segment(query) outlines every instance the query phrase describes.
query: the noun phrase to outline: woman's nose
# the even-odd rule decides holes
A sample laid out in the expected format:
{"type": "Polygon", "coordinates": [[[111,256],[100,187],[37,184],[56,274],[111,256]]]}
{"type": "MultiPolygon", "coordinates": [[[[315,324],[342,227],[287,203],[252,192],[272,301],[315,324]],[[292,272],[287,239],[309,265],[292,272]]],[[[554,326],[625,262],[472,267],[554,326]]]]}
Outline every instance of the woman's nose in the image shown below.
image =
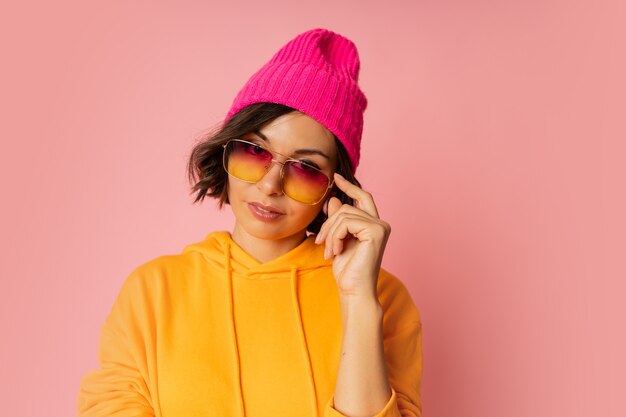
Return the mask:
{"type": "Polygon", "coordinates": [[[269,169],[265,174],[256,184],[257,188],[267,195],[278,195],[282,194],[281,179],[281,170],[282,166],[280,162],[273,160],[269,169]]]}

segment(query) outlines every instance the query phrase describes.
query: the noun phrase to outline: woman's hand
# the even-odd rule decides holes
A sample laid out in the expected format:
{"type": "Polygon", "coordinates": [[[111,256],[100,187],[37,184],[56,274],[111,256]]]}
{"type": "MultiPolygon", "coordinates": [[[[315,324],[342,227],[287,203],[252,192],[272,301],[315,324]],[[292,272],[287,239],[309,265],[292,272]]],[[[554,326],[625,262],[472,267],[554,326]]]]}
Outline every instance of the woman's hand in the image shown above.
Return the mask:
{"type": "Polygon", "coordinates": [[[341,296],[356,296],[377,297],[376,287],[384,250],[392,228],[388,223],[380,219],[372,195],[356,185],[351,183],[339,174],[335,172],[335,182],[340,189],[355,201],[355,206],[344,204],[336,197],[331,197],[328,203],[328,218],[321,227],[315,241],[318,244],[325,241],[325,258],[333,257],[333,271],[341,296]]]}

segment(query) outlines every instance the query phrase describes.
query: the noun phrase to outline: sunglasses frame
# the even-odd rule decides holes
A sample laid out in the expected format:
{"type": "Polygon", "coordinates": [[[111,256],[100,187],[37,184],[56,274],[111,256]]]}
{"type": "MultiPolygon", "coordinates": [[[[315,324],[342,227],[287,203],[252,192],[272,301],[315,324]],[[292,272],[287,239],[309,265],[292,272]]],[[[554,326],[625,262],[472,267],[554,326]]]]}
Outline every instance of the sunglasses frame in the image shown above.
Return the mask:
{"type": "Polygon", "coordinates": [[[283,194],[295,201],[307,205],[315,205],[322,201],[327,194],[329,189],[331,189],[334,185],[334,178],[329,177],[328,175],[316,167],[304,161],[288,157],[287,156],[271,150],[257,143],[242,139],[234,138],[222,145],[223,149],[223,158],[222,156],[223,167],[227,174],[241,181],[256,184],[269,172],[273,163],[277,163],[281,165],[280,174],[280,183],[283,194]],[[240,178],[230,173],[227,168],[226,157],[226,149],[230,142],[240,142],[258,147],[270,153],[272,157],[271,163],[261,178],[256,181],[248,181],[240,178]],[[308,203],[297,200],[285,193],[284,186],[284,170],[285,164],[290,161],[292,161],[306,166],[319,172],[328,178],[329,183],[320,199],[312,203],[308,203]],[[279,155],[286,158],[285,162],[281,162],[276,159],[274,155],[279,155]]]}

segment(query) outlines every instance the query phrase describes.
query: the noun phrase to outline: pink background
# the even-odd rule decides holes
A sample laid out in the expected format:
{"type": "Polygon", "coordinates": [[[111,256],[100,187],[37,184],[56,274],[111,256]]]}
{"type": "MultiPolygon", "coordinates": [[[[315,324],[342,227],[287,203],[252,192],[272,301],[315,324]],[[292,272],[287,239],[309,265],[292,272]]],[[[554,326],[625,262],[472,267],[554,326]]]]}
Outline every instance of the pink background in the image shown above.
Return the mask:
{"type": "Polygon", "coordinates": [[[362,60],[360,83],[369,100],[363,138],[363,154],[357,177],[374,196],[381,214],[393,227],[383,265],[407,284],[422,315],[424,358],[423,400],[425,417],[624,416],[625,360],[625,248],[624,147],[626,11],[624,1],[389,1],[319,1],[305,3],[291,1],[215,3],[204,1],[23,2],[0,13],[2,151],[0,155],[2,206],[0,337],[0,402],[3,416],[73,416],[81,375],[96,367],[99,329],[124,279],[134,267],[161,254],[180,252],[185,244],[202,239],[210,230],[231,228],[233,219],[228,209],[220,213],[212,201],[192,206],[185,177],[185,164],[194,140],[223,117],[240,86],[283,44],[301,31],[323,26],[354,39],[362,60]]]}

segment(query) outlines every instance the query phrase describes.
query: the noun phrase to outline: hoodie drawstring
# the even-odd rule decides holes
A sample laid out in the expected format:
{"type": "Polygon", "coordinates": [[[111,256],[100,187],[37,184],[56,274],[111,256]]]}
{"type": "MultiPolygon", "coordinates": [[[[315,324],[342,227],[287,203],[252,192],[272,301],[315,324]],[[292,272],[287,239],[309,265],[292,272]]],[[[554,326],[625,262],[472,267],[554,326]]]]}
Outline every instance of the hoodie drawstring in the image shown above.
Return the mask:
{"type": "Polygon", "coordinates": [[[293,304],[294,309],[299,325],[300,339],[306,362],[308,363],[307,371],[312,392],[313,406],[314,415],[319,417],[319,414],[317,406],[317,397],[313,374],[312,365],[304,331],[297,291],[297,268],[291,268],[291,284],[293,304]]]}
{"type": "MultiPolygon", "coordinates": [[[[241,417],[245,417],[245,408],[244,404],[240,363],[240,356],[236,331],[234,313],[233,284],[231,257],[231,247],[229,242],[226,242],[225,255],[226,274],[228,282],[229,304],[231,320],[232,338],[234,348],[236,377],[239,401],[239,413],[241,417]]],[[[312,364],[309,351],[306,340],[297,290],[297,267],[291,268],[291,286],[293,305],[299,326],[300,341],[307,365],[307,372],[312,394],[312,401],[313,415],[319,417],[319,412],[317,406],[317,394],[313,374],[312,364]]]]}
{"type": "Polygon", "coordinates": [[[237,386],[239,393],[239,413],[241,417],[245,417],[245,410],[243,398],[242,384],[241,379],[240,358],[235,324],[234,313],[233,288],[232,270],[230,250],[231,250],[230,245],[227,241],[225,254],[226,258],[226,271],[228,283],[229,301],[232,331],[232,339],[234,348],[237,386]]]}

